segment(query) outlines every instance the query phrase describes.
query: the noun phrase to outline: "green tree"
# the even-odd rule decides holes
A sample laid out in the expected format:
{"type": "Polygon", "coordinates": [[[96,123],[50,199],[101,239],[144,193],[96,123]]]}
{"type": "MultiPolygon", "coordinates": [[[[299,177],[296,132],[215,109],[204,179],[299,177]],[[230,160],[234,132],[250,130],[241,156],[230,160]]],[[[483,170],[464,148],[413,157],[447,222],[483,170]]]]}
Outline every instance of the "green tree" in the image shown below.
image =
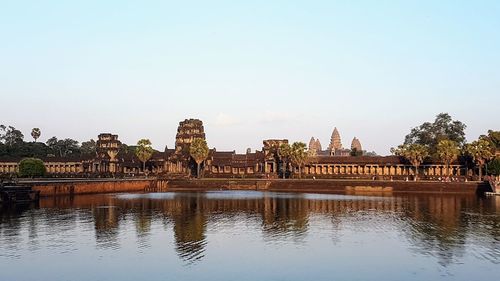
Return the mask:
{"type": "Polygon", "coordinates": [[[486,140],[481,138],[471,143],[466,145],[466,153],[471,156],[474,161],[478,167],[479,169],[479,178],[481,181],[482,177],[482,168],[486,162],[492,158],[493,156],[491,144],[486,140]]]}
{"type": "Polygon", "coordinates": [[[500,176],[500,157],[497,157],[488,163],[488,173],[489,173],[498,177],[500,176]]]}
{"type": "Polygon", "coordinates": [[[22,160],[21,160],[19,164],[19,176],[22,177],[32,177],[30,178],[44,176],[46,172],[46,169],[44,164],[42,160],[41,159],[33,158],[26,158],[22,160]]]}
{"type": "Polygon", "coordinates": [[[135,152],[135,154],[142,163],[143,165],[143,171],[144,173],[146,169],[145,167],[146,163],[152,156],[154,152],[151,141],[148,139],[142,139],[137,142],[137,146],[135,152]]]}
{"type": "Polygon", "coordinates": [[[33,137],[34,141],[35,143],[40,136],[41,136],[41,130],[38,128],[33,128],[31,132],[31,136],[33,137]]]}
{"type": "Polygon", "coordinates": [[[419,144],[404,144],[395,149],[393,147],[390,151],[394,154],[406,158],[415,168],[415,176],[414,180],[417,181],[418,177],[418,173],[419,167],[423,162],[429,155],[429,150],[426,146],[419,144]]]}
{"type": "Polygon", "coordinates": [[[11,126],[0,125],[0,142],[3,142],[5,145],[10,146],[18,145],[23,143],[24,136],[22,132],[11,126]]]}
{"type": "Polygon", "coordinates": [[[363,151],[358,151],[357,148],[353,148],[352,150],[351,148],[350,155],[351,156],[355,157],[357,156],[361,156],[363,155],[363,151]]]}
{"type": "Polygon", "coordinates": [[[302,142],[295,142],[291,145],[290,150],[291,148],[290,155],[290,159],[293,165],[297,166],[299,170],[299,178],[301,178],[303,165],[305,164],[308,158],[308,153],[306,149],[306,144],[302,142]]]}
{"type": "Polygon", "coordinates": [[[451,164],[458,156],[460,151],[458,146],[456,142],[451,140],[442,140],[438,143],[437,148],[437,154],[440,160],[441,160],[445,163],[447,172],[447,176],[451,175],[450,174],[450,170],[449,168],[451,164]]]}
{"type": "Polygon", "coordinates": [[[458,120],[452,120],[452,117],[446,113],[439,113],[433,122],[426,122],[419,126],[412,129],[410,133],[405,138],[404,144],[420,144],[429,147],[430,154],[437,157],[437,147],[440,141],[445,140],[450,140],[462,147],[465,143],[465,131],[466,125],[458,120]]]}
{"type": "Polygon", "coordinates": [[[80,147],[80,151],[82,155],[91,156],[95,156],[97,152],[97,148],[96,143],[93,139],[88,140],[90,141],[82,142],[80,147]]]}
{"type": "Polygon", "coordinates": [[[286,174],[291,155],[291,147],[288,143],[284,143],[280,145],[280,146],[277,154],[282,163],[282,178],[284,179],[286,178],[286,174]]]}
{"type": "Polygon", "coordinates": [[[62,140],[58,140],[55,136],[47,140],[46,144],[50,149],[51,150],[53,155],[61,157],[65,157],[74,154],[78,154],[80,153],[80,149],[78,141],[68,138],[62,140]]]}
{"type": "Polygon", "coordinates": [[[493,151],[491,152],[495,153],[496,151],[500,151],[500,131],[498,131],[488,130],[488,135],[484,135],[480,136],[480,139],[483,139],[489,142],[493,151]]]}
{"type": "Polygon", "coordinates": [[[193,158],[197,165],[197,178],[200,178],[200,166],[202,162],[206,160],[209,154],[209,149],[205,139],[198,138],[194,138],[192,142],[189,147],[189,153],[192,158],[193,158]]]}
{"type": "Polygon", "coordinates": [[[46,141],[46,144],[52,152],[52,154],[56,155],[57,147],[58,138],[54,136],[50,138],[46,141]]]}

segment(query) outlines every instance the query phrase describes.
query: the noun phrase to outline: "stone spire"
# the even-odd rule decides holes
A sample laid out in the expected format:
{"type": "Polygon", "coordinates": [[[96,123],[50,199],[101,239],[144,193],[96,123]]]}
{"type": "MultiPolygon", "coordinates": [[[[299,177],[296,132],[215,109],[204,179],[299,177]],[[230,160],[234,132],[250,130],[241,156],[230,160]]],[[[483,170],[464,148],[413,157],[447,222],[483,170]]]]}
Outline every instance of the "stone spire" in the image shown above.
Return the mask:
{"type": "Polygon", "coordinates": [[[336,150],[339,150],[343,148],[342,146],[341,139],[340,135],[336,127],[335,127],[331,137],[330,145],[329,145],[328,149],[333,152],[336,150]]]}
{"type": "Polygon", "coordinates": [[[351,144],[351,150],[355,150],[359,152],[361,152],[362,151],[362,147],[360,141],[355,137],[354,137],[351,144]]]}
{"type": "Polygon", "coordinates": [[[319,139],[316,139],[316,141],[315,145],[318,152],[321,151],[322,151],[322,146],[319,139]]]}
{"type": "Polygon", "coordinates": [[[319,139],[314,139],[316,138],[312,137],[309,143],[309,150],[314,150],[318,152],[320,152],[322,149],[321,143],[320,143],[319,139]]]}
{"type": "Polygon", "coordinates": [[[314,137],[311,137],[308,148],[310,150],[314,150],[316,145],[316,142],[314,137]]]}
{"type": "Polygon", "coordinates": [[[206,139],[203,123],[200,119],[187,119],[180,122],[178,127],[175,145],[177,153],[184,149],[189,147],[192,141],[196,138],[206,139]]]}

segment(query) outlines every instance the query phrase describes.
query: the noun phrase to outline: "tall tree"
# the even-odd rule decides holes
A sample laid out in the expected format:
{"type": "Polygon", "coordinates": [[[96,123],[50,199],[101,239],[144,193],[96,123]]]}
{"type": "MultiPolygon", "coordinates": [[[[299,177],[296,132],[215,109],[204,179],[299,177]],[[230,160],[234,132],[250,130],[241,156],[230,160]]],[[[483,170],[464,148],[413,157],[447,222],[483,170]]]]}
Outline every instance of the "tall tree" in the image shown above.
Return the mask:
{"type": "Polygon", "coordinates": [[[496,176],[497,180],[500,176],[500,157],[497,157],[488,163],[488,173],[492,174],[492,175],[496,176]]]}
{"type": "Polygon", "coordinates": [[[137,146],[135,152],[136,155],[143,165],[143,172],[145,172],[145,165],[148,160],[152,157],[154,151],[151,145],[152,145],[151,141],[148,139],[142,139],[137,142],[137,146]]]}
{"type": "Polygon", "coordinates": [[[493,151],[491,152],[495,153],[496,151],[500,151],[500,131],[498,131],[488,130],[488,135],[484,135],[480,136],[480,139],[483,139],[489,142],[491,147],[493,151]]]}
{"type": "Polygon", "coordinates": [[[209,154],[209,149],[205,139],[198,138],[194,138],[192,142],[189,147],[189,153],[192,158],[193,158],[197,165],[197,178],[200,178],[200,166],[202,162],[206,160],[209,154]]]}
{"type": "Polygon", "coordinates": [[[80,151],[80,149],[78,141],[68,138],[62,140],[58,140],[55,136],[47,140],[46,144],[50,149],[51,150],[53,155],[61,157],[65,157],[73,154],[78,154],[80,151]]]}
{"type": "Polygon", "coordinates": [[[485,139],[481,139],[481,138],[471,143],[466,145],[466,153],[471,156],[474,161],[477,165],[479,170],[479,178],[481,181],[482,177],[482,169],[485,163],[493,157],[493,154],[491,144],[485,139]]]}
{"type": "Polygon", "coordinates": [[[466,125],[458,120],[452,120],[452,117],[446,113],[439,113],[433,122],[426,122],[419,126],[412,129],[410,133],[405,138],[404,144],[419,144],[428,146],[431,154],[437,156],[437,147],[440,141],[445,140],[450,140],[462,147],[465,143],[465,131],[466,125]]]}
{"type": "Polygon", "coordinates": [[[282,144],[281,144],[278,150],[278,156],[282,163],[282,178],[285,179],[287,170],[291,155],[291,147],[288,143],[284,143],[282,144]]]}
{"type": "Polygon", "coordinates": [[[88,140],[90,141],[82,142],[81,145],[80,150],[82,155],[91,156],[95,156],[97,151],[97,149],[96,142],[92,139],[88,140]]]}
{"type": "Polygon", "coordinates": [[[33,128],[31,132],[31,136],[33,137],[34,141],[35,143],[40,136],[41,136],[41,130],[38,128],[33,128]]]}
{"type": "Polygon", "coordinates": [[[395,149],[393,147],[390,151],[394,154],[406,158],[415,168],[415,176],[414,180],[417,181],[418,177],[418,173],[419,167],[428,156],[429,155],[429,151],[427,147],[423,145],[419,144],[404,144],[395,149]]]}
{"type": "Polygon", "coordinates": [[[46,144],[52,152],[53,155],[57,155],[61,153],[58,153],[58,149],[57,145],[58,141],[57,137],[54,136],[50,138],[46,141],[46,144]]]}
{"type": "Polygon", "coordinates": [[[456,159],[459,154],[459,148],[456,142],[451,140],[442,140],[438,143],[437,148],[437,154],[439,158],[440,159],[445,163],[447,172],[447,176],[451,175],[450,174],[450,170],[449,168],[452,162],[456,159]]]}
{"type": "Polygon", "coordinates": [[[291,146],[291,152],[290,159],[293,165],[297,166],[299,170],[299,178],[301,178],[303,165],[306,163],[308,157],[308,153],[306,150],[306,144],[302,142],[294,142],[291,146]]]}
{"type": "Polygon", "coordinates": [[[0,142],[3,142],[5,145],[10,146],[23,143],[24,137],[23,133],[22,132],[11,126],[0,125],[0,142]]]}

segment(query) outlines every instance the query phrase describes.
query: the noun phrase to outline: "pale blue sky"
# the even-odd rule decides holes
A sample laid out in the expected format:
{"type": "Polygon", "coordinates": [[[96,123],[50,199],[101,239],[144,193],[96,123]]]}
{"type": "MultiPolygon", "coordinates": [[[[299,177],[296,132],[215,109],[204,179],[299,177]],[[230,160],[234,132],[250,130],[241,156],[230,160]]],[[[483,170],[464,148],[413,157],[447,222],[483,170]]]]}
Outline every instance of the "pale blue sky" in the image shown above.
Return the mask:
{"type": "Polygon", "coordinates": [[[283,138],[308,142],[311,136],[319,137],[326,148],[334,125],[339,129],[345,146],[349,146],[354,135],[360,139],[364,148],[386,155],[390,147],[399,144],[410,129],[444,111],[468,125],[467,136],[470,141],[490,129],[499,130],[500,82],[500,1],[182,1],[0,1],[0,123],[15,125],[28,136],[31,127],[41,127],[43,141],[52,136],[76,138],[81,141],[96,137],[99,132],[116,132],[125,143],[133,143],[144,137],[150,138],[156,148],[173,147],[178,121],[191,117],[203,119],[209,146],[224,150],[235,149],[241,153],[248,147],[260,149],[264,138],[283,138]]]}

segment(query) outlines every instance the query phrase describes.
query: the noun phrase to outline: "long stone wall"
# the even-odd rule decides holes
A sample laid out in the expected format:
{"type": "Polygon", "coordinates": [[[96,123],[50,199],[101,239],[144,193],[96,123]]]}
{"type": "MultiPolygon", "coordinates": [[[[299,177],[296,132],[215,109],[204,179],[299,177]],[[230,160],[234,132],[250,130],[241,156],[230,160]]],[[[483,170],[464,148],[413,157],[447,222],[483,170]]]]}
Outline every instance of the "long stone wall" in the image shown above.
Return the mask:
{"type": "Polygon", "coordinates": [[[149,188],[154,180],[152,179],[105,179],[103,180],[58,180],[36,181],[25,181],[20,183],[24,184],[28,184],[32,186],[34,190],[40,191],[40,196],[78,195],[77,194],[105,193],[126,192],[141,192],[149,188]]]}
{"type": "Polygon", "coordinates": [[[183,191],[206,190],[258,190],[279,191],[302,192],[345,192],[349,193],[362,192],[414,193],[454,193],[475,194],[478,190],[486,187],[483,183],[471,182],[427,182],[421,181],[417,182],[409,181],[380,181],[358,180],[250,180],[252,179],[238,180],[229,179],[223,180],[212,179],[196,180],[164,180],[163,183],[167,185],[166,191],[183,191]]]}
{"type": "Polygon", "coordinates": [[[234,179],[208,179],[196,180],[174,179],[170,180],[164,179],[158,180],[153,179],[114,179],[92,180],[62,180],[30,181],[20,182],[24,184],[29,184],[43,196],[75,195],[82,194],[127,192],[162,191],[194,191],[217,190],[256,190],[298,192],[337,192],[356,193],[371,192],[394,193],[451,193],[474,194],[479,190],[487,189],[487,184],[474,182],[420,182],[390,181],[348,180],[269,180],[247,179],[242,180],[234,179]]]}

